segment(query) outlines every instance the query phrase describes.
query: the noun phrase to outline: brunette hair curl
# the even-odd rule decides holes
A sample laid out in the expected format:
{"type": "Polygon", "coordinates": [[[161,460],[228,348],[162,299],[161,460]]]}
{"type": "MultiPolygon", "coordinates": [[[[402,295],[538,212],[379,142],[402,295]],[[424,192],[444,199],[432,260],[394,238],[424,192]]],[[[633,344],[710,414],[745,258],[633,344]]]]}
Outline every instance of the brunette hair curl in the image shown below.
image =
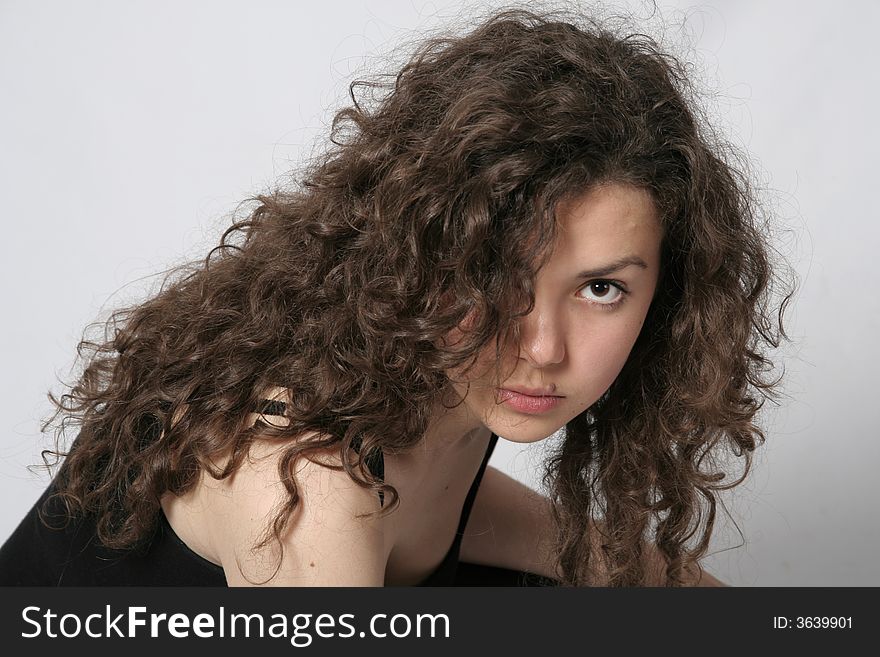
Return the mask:
{"type": "Polygon", "coordinates": [[[175,270],[149,301],[113,313],[102,340],[82,340],[83,375],[55,403],[56,457],[66,457],[55,481],[70,514],[95,514],[100,541],[112,548],[131,548],[151,534],[164,492],[183,494],[194,486],[201,470],[220,480],[235,473],[255,439],[284,443],[278,474],[289,494],[256,549],[279,537],[300,499],[292,468],[296,460],[326,449],[340,454],[342,467],[358,484],[386,493],[385,514],[398,505],[397,490],[371,475],[364,461],[375,450],[406,450],[421,440],[434,407],[450,389],[445,371],[474,363],[479,351],[495,342],[496,358],[534,304],[533,280],[556,237],[555,209],[560,202],[597,184],[622,181],[651,191],[664,229],[661,279],[642,331],[619,377],[599,401],[565,426],[565,438],[548,463],[545,479],[555,507],[561,582],[572,586],[592,583],[591,559],[604,559],[612,586],[644,583],[643,542],[654,519],[656,544],[667,562],[667,584],[681,584],[707,548],[715,516],[716,492],[742,482],[762,433],[752,420],[775,387],[766,348],[779,345],[786,297],[775,316],[769,299],[773,277],[767,237],[745,171],[700,116],[682,64],[644,35],[621,35],[609,27],[559,14],[509,10],[494,14],[465,36],[427,39],[398,74],[351,84],[351,104],[334,115],[330,146],[304,169],[300,184],[248,199],[257,206],[230,227],[204,260],[175,270]],[[292,392],[284,410],[286,426],[245,420],[278,386],[292,392]],[[710,457],[726,447],[746,460],[743,475],[730,485],[710,457]],[[437,346],[469,315],[474,323],[456,345],[437,346]],[[78,438],[66,453],[60,438],[69,424],[79,426],[78,438]]]}

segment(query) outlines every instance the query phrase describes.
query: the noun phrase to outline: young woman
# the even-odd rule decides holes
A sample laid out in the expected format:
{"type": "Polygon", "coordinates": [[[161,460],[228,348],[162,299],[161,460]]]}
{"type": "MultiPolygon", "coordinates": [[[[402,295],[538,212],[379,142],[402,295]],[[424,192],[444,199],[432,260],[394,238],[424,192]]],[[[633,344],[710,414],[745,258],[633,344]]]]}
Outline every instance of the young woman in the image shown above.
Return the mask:
{"type": "Polygon", "coordinates": [[[296,188],[258,196],[250,217],[233,225],[203,262],[178,271],[154,298],[112,316],[104,340],[82,342],[84,374],[56,403],[60,439],[66,424],[80,427],[73,445],[51,452],[64,460],[49,489],[0,551],[0,583],[12,584],[414,585],[454,583],[458,561],[541,576],[565,585],[718,585],[699,565],[713,528],[717,491],[740,483],[762,433],[752,420],[776,382],[767,380],[768,352],[783,334],[768,302],[772,275],[766,243],[744,175],[727,163],[692,105],[683,68],[645,36],[625,36],[558,16],[509,11],[494,15],[465,36],[428,40],[391,82],[353,84],[352,104],[334,117],[333,147],[307,169],[296,188]],[[498,437],[524,444],[544,439],[563,427],[565,437],[547,465],[548,499],[486,465],[498,437]],[[745,459],[743,475],[730,484],[713,457],[726,448],[745,459]]]}

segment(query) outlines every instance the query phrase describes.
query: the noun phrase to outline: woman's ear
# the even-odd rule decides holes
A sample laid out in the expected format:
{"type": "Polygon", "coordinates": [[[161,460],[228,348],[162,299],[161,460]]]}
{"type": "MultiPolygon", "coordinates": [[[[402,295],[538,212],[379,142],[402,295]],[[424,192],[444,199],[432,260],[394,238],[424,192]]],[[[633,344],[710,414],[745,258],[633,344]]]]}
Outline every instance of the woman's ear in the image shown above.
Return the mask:
{"type": "Polygon", "coordinates": [[[476,321],[476,309],[474,308],[467,313],[464,319],[453,328],[441,337],[439,347],[446,347],[455,345],[459,343],[465,334],[471,331],[476,321]]]}

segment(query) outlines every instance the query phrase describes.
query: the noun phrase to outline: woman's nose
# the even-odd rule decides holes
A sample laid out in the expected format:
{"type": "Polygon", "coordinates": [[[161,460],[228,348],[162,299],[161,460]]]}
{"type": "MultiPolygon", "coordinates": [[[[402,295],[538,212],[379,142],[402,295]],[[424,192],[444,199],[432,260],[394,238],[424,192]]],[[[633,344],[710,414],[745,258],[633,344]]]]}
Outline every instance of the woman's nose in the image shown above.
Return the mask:
{"type": "Polygon", "coordinates": [[[526,358],[534,367],[544,367],[561,362],[565,356],[564,332],[561,330],[559,321],[553,317],[551,313],[536,308],[521,320],[520,331],[520,344],[521,356],[526,358]]]}

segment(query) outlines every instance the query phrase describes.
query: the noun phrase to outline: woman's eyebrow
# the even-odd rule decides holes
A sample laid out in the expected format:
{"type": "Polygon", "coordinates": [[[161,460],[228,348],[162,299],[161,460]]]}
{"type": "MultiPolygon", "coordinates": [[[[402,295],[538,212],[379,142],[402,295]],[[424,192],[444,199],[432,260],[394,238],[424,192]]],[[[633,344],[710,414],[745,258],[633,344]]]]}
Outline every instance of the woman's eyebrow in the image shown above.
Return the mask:
{"type": "Polygon", "coordinates": [[[577,278],[596,278],[609,275],[627,267],[633,265],[637,266],[643,269],[647,269],[648,265],[639,256],[626,256],[606,265],[600,267],[582,271],[577,276],[577,278]]]}

